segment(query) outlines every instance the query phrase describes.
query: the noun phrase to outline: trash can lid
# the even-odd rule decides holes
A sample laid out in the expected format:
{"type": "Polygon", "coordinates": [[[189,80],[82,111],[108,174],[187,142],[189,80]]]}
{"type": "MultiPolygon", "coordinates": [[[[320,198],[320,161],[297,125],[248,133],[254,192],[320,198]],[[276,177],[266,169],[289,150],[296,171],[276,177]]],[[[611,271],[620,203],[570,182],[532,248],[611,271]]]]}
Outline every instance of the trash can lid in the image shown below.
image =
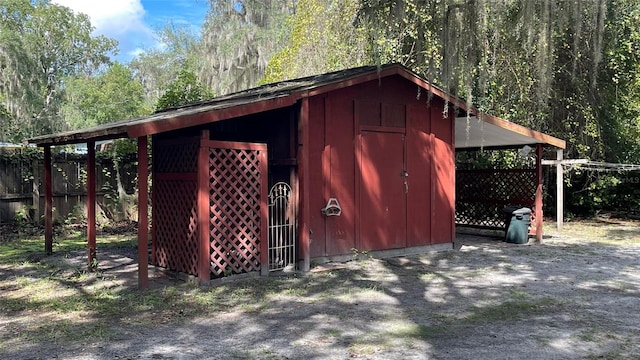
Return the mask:
{"type": "Polygon", "coordinates": [[[512,214],[515,215],[522,215],[531,214],[532,210],[531,209],[526,207],[523,207],[513,211],[512,214]]]}
{"type": "Polygon", "coordinates": [[[512,214],[516,211],[522,208],[520,207],[522,206],[514,206],[510,205],[512,206],[506,206],[503,208],[503,212],[507,214],[512,214]]]}

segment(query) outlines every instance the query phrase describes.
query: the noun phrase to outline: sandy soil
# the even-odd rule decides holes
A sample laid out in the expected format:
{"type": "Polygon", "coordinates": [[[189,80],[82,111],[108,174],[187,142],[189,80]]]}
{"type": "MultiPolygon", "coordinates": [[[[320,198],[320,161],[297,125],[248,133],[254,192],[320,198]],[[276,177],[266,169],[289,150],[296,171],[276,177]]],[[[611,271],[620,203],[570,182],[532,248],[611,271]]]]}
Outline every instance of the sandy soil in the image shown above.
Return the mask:
{"type": "MultiPolygon", "coordinates": [[[[544,245],[515,245],[484,237],[460,235],[461,250],[385,260],[370,259],[365,255],[332,269],[304,274],[283,275],[274,287],[277,293],[262,300],[259,307],[234,306],[226,310],[176,323],[162,324],[154,328],[131,325],[119,327],[117,338],[87,344],[46,342],[9,350],[1,358],[114,359],[500,359],[564,359],[635,358],[640,351],[640,230],[637,223],[609,223],[585,230],[591,237],[569,230],[546,239],[544,245]]],[[[229,286],[241,286],[251,282],[274,281],[255,278],[238,280],[229,286]]],[[[155,285],[174,286],[158,274],[155,285]]],[[[130,263],[114,269],[136,268],[130,263]]],[[[128,281],[135,282],[134,276],[121,274],[121,278],[129,276],[128,281]]]]}

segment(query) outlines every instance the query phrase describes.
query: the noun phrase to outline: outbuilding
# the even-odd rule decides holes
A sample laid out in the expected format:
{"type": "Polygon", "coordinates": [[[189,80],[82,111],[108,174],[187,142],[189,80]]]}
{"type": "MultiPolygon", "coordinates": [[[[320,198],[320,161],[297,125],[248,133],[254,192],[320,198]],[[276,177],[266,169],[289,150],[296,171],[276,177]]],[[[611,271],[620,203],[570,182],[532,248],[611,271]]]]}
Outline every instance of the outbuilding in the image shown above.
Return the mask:
{"type": "MultiPolygon", "coordinates": [[[[235,273],[275,270],[295,266],[307,271],[312,260],[341,259],[362,251],[384,256],[421,252],[431,249],[451,249],[455,238],[455,160],[456,142],[471,148],[482,135],[482,147],[529,144],[541,154],[541,147],[547,145],[564,148],[564,141],[479,112],[459,99],[446,93],[400,64],[357,68],[272,84],[157,113],[147,117],[121,121],[92,128],[28,139],[45,149],[45,248],[51,253],[52,235],[51,204],[51,146],[88,142],[88,224],[89,265],[95,256],[95,141],[125,137],[138,139],[139,219],[139,283],[144,288],[147,283],[147,251],[151,244],[151,264],[197,276],[202,281],[235,273]],[[151,198],[148,187],[148,138],[152,144],[151,198]],[[461,110],[478,119],[470,122],[456,116],[461,110]],[[147,220],[148,203],[152,205],[152,227],[147,220]],[[466,129],[459,139],[456,128],[463,122],[466,129]]],[[[541,177],[537,177],[536,203],[541,214],[541,177]]]]}

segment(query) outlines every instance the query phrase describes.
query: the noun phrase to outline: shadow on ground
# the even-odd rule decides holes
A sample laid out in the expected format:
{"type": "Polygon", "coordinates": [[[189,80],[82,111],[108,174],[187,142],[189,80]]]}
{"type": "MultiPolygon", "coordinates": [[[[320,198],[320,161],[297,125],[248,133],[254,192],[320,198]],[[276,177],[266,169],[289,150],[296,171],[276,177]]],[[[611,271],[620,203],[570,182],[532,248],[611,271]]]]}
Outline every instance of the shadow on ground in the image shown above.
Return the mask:
{"type": "MultiPolygon", "coordinates": [[[[0,303],[4,314],[1,325],[5,331],[34,331],[35,336],[3,337],[5,344],[0,353],[5,358],[29,358],[102,359],[122,358],[311,359],[486,359],[509,358],[562,359],[589,358],[627,358],[640,351],[640,316],[636,311],[640,304],[640,247],[628,240],[639,235],[637,231],[610,228],[606,236],[625,244],[599,243],[578,238],[558,237],[547,239],[544,245],[515,245],[489,238],[464,235],[460,251],[424,254],[420,256],[379,260],[360,256],[336,269],[310,273],[226,280],[209,287],[200,288],[168,279],[152,278],[153,289],[144,292],[136,289],[135,262],[123,254],[105,255],[103,275],[82,282],[72,277],[55,285],[73,294],[67,297],[85,308],[84,316],[69,322],[57,317],[40,313],[34,318],[23,312],[27,309],[49,307],[48,301],[2,297],[0,303]],[[23,323],[27,317],[32,321],[51,321],[46,325],[31,328],[23,323]],[[55,336],[57,328],[65,328],[68,336],[63,332],[55,336]],[[30,302],[21,308],[19,303],[30,302]]],[[[41,269],[24,268],[22,274],[2,266],[0,278],[14,277],[25,279],[40,275],[41,269]]],[[[59,269],[61,265],[47,263],[47,269],[59,269]]]]}

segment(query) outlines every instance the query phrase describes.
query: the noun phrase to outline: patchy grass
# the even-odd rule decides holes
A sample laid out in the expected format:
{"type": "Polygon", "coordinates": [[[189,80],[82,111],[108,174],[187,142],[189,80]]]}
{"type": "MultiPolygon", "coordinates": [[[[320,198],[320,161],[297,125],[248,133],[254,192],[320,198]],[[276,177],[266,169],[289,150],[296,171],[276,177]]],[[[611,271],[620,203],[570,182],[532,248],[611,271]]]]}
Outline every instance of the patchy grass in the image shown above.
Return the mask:
{"type": "Polygon", "coordinates": [[[474,307],[474,312],[464,319],[472,323],[487,323],[505,321],[520,320],[547,313],[550,311],[557,311],[562,303],[554,298],[545,297],[545,298],[527,300],[523,299],[515,300],[511,300],[489,306],[481,307],[474,307]]]}
{"type": "MultiPolygon", "coordinates": [[[[99,340],[111,339],[114,335],[114,328],[121,325],[152,326],[164,323],[177,322],[203,314],[226,310],[233,306],[242,311],[258,311],[264,307],[264,296],[268,291],[276,292],[268,281],[260,282],[264,285],[258,288],[248,285],[201,288],[186,284],[145,291],[112,285],[112,279],[103,277],[100,272],[90,273],[80,269],[70,269],[39,261],[45,258],[42,238],[33,237],[0,243],[0,312],[9,319],[8,331],[0,333],[0,343],[8,341],[12,343],[41,341],[46,340],[53,342],[99,340]]],[[[79,235],[59,241],[54,244],[54,254],[63,257],[70,252],[86,250],[86,240],[79,235]]],[[[98,237],[98,249],[131,248],[135,246],[135,237],[110,235],[98,237]]],[[[274,278],[272,282],[276,284],[282,280],[274,278]]]]}
{"type": "MultiPolygon", "coordinates": [[[[36,236],[20,238],[9,242],[0,242],[0,264],[10,264],[23,263],[26,261],[38,261],[44,257],[44,241],[42,237],[36,236]]],[[[53,252],[57,254],[67,254],[72,251],[82,250],[86,249],[86,236],[80,233],[78,233],[73,236],[62,239],[53,240],[53,252]]],[[[135,246],[136,242],[136,238],[132,236],[114,235],[107,235],[105,236],[100,236],[97,242],[99,248],[104,249],[125,248],[135,246]]]]}
{"type": "MultiPolygon", "coordinates": [[[[214,319],[222,312],[266,322],[282,320],[283,327],[291,325],[300,344],[344,349],[344,357],[385,358],[385,354],[402,349],[403,355],[429,348],[429,344],[441,344],[461,334],[473,333],[473,329],[542,326],[546,329],[574,330],[570,340],[578,345],[586,343],[601,345],[608,358],[623,358],[638,347],[631,342],[638,334],[629,335],[629,341],[614,327],[595,328],[593,324],[603,323],[597,301],[590,301],[605,292],[614,299],[623,296],[625,301],[638,292],[635,262],[620,266],[615,273],[592,264],[603,257],[601,249],[617,249],[612,243],[630,248],[636,245],[637,230],[631,230],[629,239],[615,240],[615,227],[594,231],[603,236],[613,233],[611,240],[599,240],[591,227],[568,224],[568,234],[584,234],[584,239],[550,240],[547,246],[505,246],[501,243],[487,245],[489,251],[439,253],[426,255],[405,265],[367,258],[345,265],[346,270],[229,280],[210,287],[200,287],[182,283],[140,291],[134,286],[124,286],[106,272],[88,272],[82,267],[71,268],[44,256],[42,239],[28,237],[0,243],[0,353],[35,343],[74,344],[90,342],[114,343],[142,329],[169,329],[173,326],[188,326],[190,319],[214,319]],[[621,351],[607,350],[611,343],[626,344],[621,351]],[[579,266],[579,272],[567,272],[565,266],[579,266]],[[548,269],[555,271],[547,276],[548,269]]],[[[55,242],[54,251],[59,260],[85,250],[86,243],[83,236],[75,234],[55,242]]],[[[283,358],[280,349],[258,346],[249,350],[236,349],[224,356],[239,359],[256,359],[283,358]]],[[[135,252],[136,241],[133,236],[111,235],[98,237],[98,257],[101,249],[121,249],[135,252]]],[[[531,334],[541,347],[550,347],[550,339],[540,334],[531,334]]]]}
{"type": "MultiPolygon", "coordinates": [[[[640,221],[636,220],[608,219],[595,219],[583,221],[564,223],[562,231],[562,235],[568,237],[576,238],[582,241],[613,245],[636,245],[640,244],[640,221]]],[[[547,228],[554,232],[555,230],[555,224],[549,223],[547,228]]]]}
{"type": "Polygon", "coordinates": [[[388,336],[404,339],[411,338],[421,340],[427,340],[436,336],[440,336],[449,332],[450,327],[444,324],[436,325],[426,325],[411,323],[406,321],[401,325],[393,328],[385,334],[388,336]]]}

